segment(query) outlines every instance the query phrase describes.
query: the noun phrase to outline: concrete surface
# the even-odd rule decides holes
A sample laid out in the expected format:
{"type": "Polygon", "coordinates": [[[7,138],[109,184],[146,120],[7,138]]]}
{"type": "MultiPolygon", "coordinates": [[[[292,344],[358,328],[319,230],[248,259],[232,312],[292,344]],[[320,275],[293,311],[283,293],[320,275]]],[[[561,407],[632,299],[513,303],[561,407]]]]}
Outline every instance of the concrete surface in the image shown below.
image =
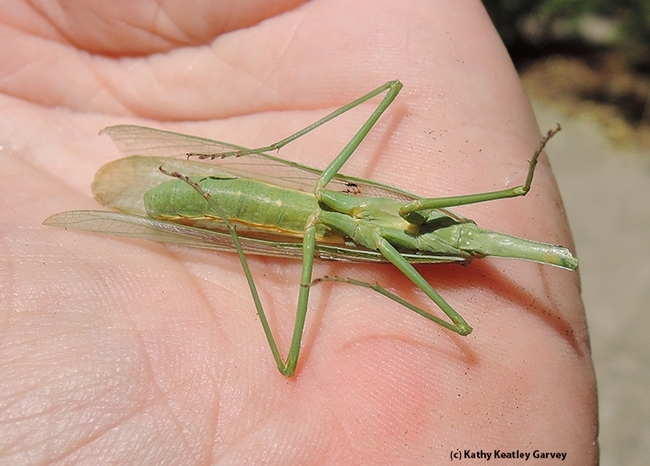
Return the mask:
{"type": "Polygon", "coordinates": [[[624,465],[647,465],[650,460],[650,179],[650,153],[614,149],[605,138],[596,123],[570,119],[547,106],[533,104],[543,133],[560,121],[564,129],[549,145],[547,150],[561,190],[574,237],[579,258],[584,300],[590,332],[599,394],[601,465],[605,466],[624,465]]]}

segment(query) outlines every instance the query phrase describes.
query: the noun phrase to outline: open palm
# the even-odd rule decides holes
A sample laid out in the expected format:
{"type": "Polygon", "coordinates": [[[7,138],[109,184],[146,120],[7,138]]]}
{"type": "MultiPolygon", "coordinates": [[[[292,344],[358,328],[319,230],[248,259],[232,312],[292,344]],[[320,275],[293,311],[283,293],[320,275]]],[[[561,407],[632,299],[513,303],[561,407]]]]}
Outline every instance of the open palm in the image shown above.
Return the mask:
{"type": "MultiPolygon", "coordinates": [[[[289,380],[277,372],[236,255],[47,228],[40,224],[48,215],[64,210],[100,208],[89,190],[93,174],[101,165],[120,156],[108,138],[96,136],[104,126],[121,123],[141,124],[256,147],[277,141],[391,79],[400,79],[406,87],[342,171],[431,197],[490,191],[520,184],[540,135],[529,105],[508,58],[480,3],[435,1],[389,2],[359,1],[251,2],[237,8],[212,2],[189,5],[183,2],[77,2],[66,11],[57,3],[42,11],[2,9],[0,126],[1,280],[0,442],[4,463],[234,464],[440,464],[458,450],[566,452],[568,464],[591,464],[596,458],[595,386],[577,274],[530,263],[493,260],[477,261],[467,268],[451,265],[418,268],[475,329],[468,338],[453,334],[368,290],[336,284],[320,285],[313,290],[297,375],[289,380]]],[[[572,245],[557,189],[544,157],[529,196],[458,209],[484,227],[550,243],[572,245]]],[[[251,257],[250,263],[278,341],[285,354],[291,337],[300,271],[299,260],[251,257]]],[[[326,167],[372,110],[371,102],[282,150],[280,155],[316,167],[326,167]]],[[[313,275],[342,275],[380,283],[437,312],[392,266],[317,264],[313,275]]]]}

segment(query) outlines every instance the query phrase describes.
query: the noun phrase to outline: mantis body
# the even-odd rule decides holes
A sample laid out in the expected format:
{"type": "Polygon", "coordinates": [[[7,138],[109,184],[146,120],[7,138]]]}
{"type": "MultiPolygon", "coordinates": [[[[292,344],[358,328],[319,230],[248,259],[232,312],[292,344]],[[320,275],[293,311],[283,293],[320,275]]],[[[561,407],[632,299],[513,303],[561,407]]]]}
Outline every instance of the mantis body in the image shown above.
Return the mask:
{"type": "Polygon", "coordinates": [[[250,288],[253,300],[278,369],[285,376],[295,375],[311,287],[320,281],[335,281],[370,288],[442,326],[461,335],[468,335],[473,329],[414,268],[413,263],[469,262],[474,258],[490,256],[529,260],[575,270],[578,262],[567,249],[561,246],[537,242],[479,228],[474,222],[449,211],[449,207],[525,195],[530,189],[537,160],[546,142],[559,128],[547,134],[532,157],[526,181],[522,186],[487,193],[439,198],[423,198],[396,188],[368,180],[341,175],[339,171],[403,87],[399,81],[391,81],[270,147],[250,149],[197,137],[131,125],[112,126],[103,130],[128,157],[114,161],[100,168],[93,183],[93,192],[98,201],[119,211],[71,211],[52,215],[44,224],[203,248],[235,251],[238,255],[250,288]],[[283,359],[270,328],[246,257],[246,253],[267,255],[303,257],[295,326],[287,358],[283,359]],[[322,171],[272,156],[267,153],[279,149],[335,117],[384,92],[383,100],[338,156],[322,171]],[[391,262],[444,312],[446,319],[420,308],[378,285],[342,277],[323,277],[311,280],[314,258],[363,262],[391,262]],[[213,164],[191,159],[214,159],[213,164]]]}

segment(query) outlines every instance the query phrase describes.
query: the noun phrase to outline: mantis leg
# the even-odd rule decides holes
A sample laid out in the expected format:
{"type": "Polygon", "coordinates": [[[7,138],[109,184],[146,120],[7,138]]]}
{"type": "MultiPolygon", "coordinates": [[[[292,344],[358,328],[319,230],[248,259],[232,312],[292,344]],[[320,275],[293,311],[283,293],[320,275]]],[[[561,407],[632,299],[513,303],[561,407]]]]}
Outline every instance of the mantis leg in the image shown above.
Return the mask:
{"type": "Polygon", "coordinates": [[[378,285],[343,277],[333,276],[328,276],[316,279],[313,284],[324,281],[331,281],[359,286],[371,289],[408,308],[420,315],[442,326],[463,336],[470,334],[472,330],[471,326],[463,319],[405,258],[378,232],[374,232],[373,236],[377,248],[387,260],[396,267],[434,302],[449,318],[451,322],[442,319],[420,308],[378,285]]]}
{"type": "MultiPolygon", "coordinates": [[[[380,286],[352,279],[339,277],[325,277],[317,279],[312,283],[317,283],[321,281],[333,281],[347,283],[372,289],[434,322],[463,336],[471,333],[472,329],[466,322],[398,251],[378,233],[374,233],[374,237],[377,249],[394,265],[433,301],[438,305],[449,318],[451,322],[446,321],[408,302],[380,286]]],[[[353,153],[380,117],[390,105],[401,89],[402,85],[397,81],[386,83],[381,89],[387,88],[388,92],[379,105],[340,153],[321,174],[314,191],[315,196],[320,199],[320,192],[338,172],[353,153]]]]}
{"type": "MultiPolygon", "coordinates": [[[[468,335],[473,330],[466,322],[393,246],[378,233],[373,233],[375,245],[385,258],[394,265],[432,300],[449,318],[451,322],[443,320],[416,306],[393,293],[378,285],[347,278],[335,276],[316,279],[314,283],[325,281],[331,281],[350,284],[371,289],[408,308],[434,322],[461,335],[468,335]]],[[[549,131],[539,144],[531,160],[526,180],[523,185],[508,189],[479,194],[441,198],[419,199],[405,204],[400,208],[399,213],[403,218],[408,218],[409,214],[422,210],[436,209],[512,197],[523,196],[529,192],[532,182],[537,161],[548,140],[561,129],[559,124],[556,129],[549,131]]],[[[319,181],[324,185],[335,175],[335,171],[330,175],[329,169],[337,170],[344,164],[356,147],[352,140],[328,168],[323,172],[319,181]]],[[[385,109],[380,106],[356,135],[363,137],[385,109]]],[[[388,94],[382,104],[388,99],[388,94]]]]}
{"type": "MultiPolygon", "coordinates": [[[[196,157],[200,159],[209,159],[222,158],[234,156],[238,157],[263,152],[271,152],[276,151],[346,112],[369,100],[385,91],[389,91],[380,105],[373,113],[368,121],[375,117],[365,132],[363,130],[369,122],[359,131],[346,147],[344,151],[358,138],[358,140],[345,159],[347,159],[365,136],[371,127],[377,119],[395,98],[402,88],[402,83],[397,80],[386,82],[386,83],[365,95],[341,107],[317,121],[297,132],[275,143],[265,147],[250,149],[245,149],[221,152],[212,154],[192,153],[186,154],[190,157],[196,157]],[[364,133],[360,136],[359,137],[359,133],[364,133]]],[[[331,179],[338,170],[335,170],[329,178],[331,179]]]]}
{"type": "Polygon", "coordinates": [[[266,316],[249,266],[238,235],[234,226],[229,220],[223,210],[209,193],[205,192],[198,184],[188,177],[177,172],[169,172],[160,167],[160,171],[164,174],[184,181],[200,194],[215,212],[219,215],[229,231],[231,237],[247,280],[258,315],[278,369],[283,375],[290,377],[294,375],[299,357],[300,347],[305,322],[314,260],[315,236],[318,212],[314,213],[310,218],[306,227],[303,245],[303,264],[296,317],[290,348],[286,361],[284,363],[266,316]]]}
{"type": "Polygon", "coordinates": [[[443,208],[482,202],[513,197],[524,196],[529,192],[532,182],[536,165],[539,157],[548,140],[556,134],[561,129],[559,124],[556,129],[548,131],[547,135],[542,139],[529,163],[529,168],[526,180],[524,184],[513,188],[485,193],[457,196],[438,198],[418,199],[405,204],[399,209],[399,215],[405,218],[410,214],[422,210],[443,208]]]}
{"type": "MultiPolygon", "coordinates": [[[[322,282],[328,281],[353,285],[370,289],[415,312],[433,322],[445,328],[465,336],[471,333],[472,329],[464,320],[460,315],[456,313],[446,301],[434,290],[434,294],[438,297],[435,303],[442,308],[441,303],[449,310],[456,315],[458,320],[463,322],[463,324],[451,323],[440,318],[407,301],[398,295],[375,283],[371,283],[345,277],[335,276],[324,276],[313,280],[312,285],[322,282]]],[[[414,272],[419,275],[417,271],[414,272]]]]}
{"type": "Polygon", "coordinates": [[[211,154],[193,153],[187,153],[188,157],[196,157],[200,159],[209,159],[222,158],[234,156],[238,157],[256,153],[276,151],[302,136],[357,106],[384,92],[388,91],[381,102],[362,126],[337,156],[321,174],[314,190],[317,197],[320,192],[338,172],[363,140],[379,118],[396,98],[403,86],[400,81],[394,80],[386,83],[367,94],[343,106],[312,124],[284,139],[266,147],[228,151],[211,154]]]}
{"type": "MultiPolygon", "coordinates": [[[[286,362],[283,360],[263,309],[256,286],[236,230],[216,201],[196,183],[188,177],[177,172],[168,172],[161,168],[162,173],[183,180],[202,196],[222,219],[229,232],[243,268],[263,329],[279,371],[287,377],[294,375],[297,365],[308,305],[308,301],[311,285],[316,239],[316,225],[318,224],[319,210],[315,211],[308,220],[303,237],[303,261],[295,324],[289,351],[286,362]]],[[[321,175],[314,189],[317,198],[322,189],[336,174],[365,137],[381,115],[393,101],[402,88],[400,81],[390,81],[362,97],[342,107],[302,130],[268,147],[210,154],[187,154],[201,159],[244,155],[277,150],[336,117],[383,92],[388,91],[384,98],[368,119],[346,146],[321,175]]],[[[471,329],[407,262],[407,264],[429,289],[424,291],[441,306],[447,306],[445,311],[456,325],[450,326],[461,334],[464,330],[467,334],[471,329]]],[[[435,321],[440,320],[441,325],[449,327],[448,323],[429,314],[429,318],[435,321]]]]}
{"type": "Polygon", "coordinates": [[[453,325],[439,319],[423,311],[423,313],[418,313],[463,336],[467,336],[473,330],[467,323],[439,294],[405,258],[385,239],[376,231],[374,237],[378,248],[381,253],[433,301],[434,301],[449,318],[452,321],[453,325]]]}

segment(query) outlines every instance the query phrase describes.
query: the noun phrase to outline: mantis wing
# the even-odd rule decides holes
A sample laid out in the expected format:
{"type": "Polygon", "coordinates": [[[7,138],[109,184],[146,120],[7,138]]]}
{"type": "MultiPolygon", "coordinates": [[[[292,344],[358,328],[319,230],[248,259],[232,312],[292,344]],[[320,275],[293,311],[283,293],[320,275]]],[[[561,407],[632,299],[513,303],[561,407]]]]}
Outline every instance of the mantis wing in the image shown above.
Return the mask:
{"type": "MultiPolygon", "coordinates": [[[[176,170],[187,175],[225,175],[256,180],[275,185],[311,193],[322,170],[317,169],[289,161],[261,152],[238,157],[230,156],[209,161],[194,162],[199,167],[204,167],[202,173],[194,173],[192,165],[182,166],[188,171],[176,170]],[[207,167],[218,167],[211,170],[207,167]]],[[[247,149],[240,146],[199,137],[133,125],[118,125],[105,128],[99,133],[109,135],[123,154],[129,156],[141,156],[163,158],[178,158],[187,160],[188,154],[217,154],[247,149]]],[[[406,191],[366,179],[342,175],[337,175],[327,186],[328,190],[369,197],[390,198],[407,202],[420,197],[406,191]]],[[[99,170],[94,183],[101,182],[102,177],[111,175],[108,169],[99,170]]],[[[118,167],[120,176],[124,176],[127,171],[124,167],[118,167]]],[[[131,170],[140,170],[141,162],[131,170]]],[[[175,169],[166,162],[165,169],[175,169]]],[[[139,183],[136,179],[131,183],[139,183]]]]}
{"type": "MultiPolygon", "coordinates": [[[[122,212],[98,211],[72,211],[55,214],[43,222],[48,225],[201,248],[233,251],[234,246],[228,230],[208,230],[147,217],[143,200],[145,192],[170,178],[159,171],[161,165],[168,171],[176,171],[188,176],[207,176],[248,178],[283,187],[309,192],[313,189],[322,171],[263,153],[254,153],[239,157],[218,158],[211,162],[187,160],[187,154],[216,154],[241,150],[245,148],[204,138],[132,125],[119,125],[105,128],[100,134],[108,134],[126,157],[110,162],[99,169],[92,184],[92,192],[100,203],[117,209],[122,212]]],[[[403,190],[361,178],[338,175],[328,184],[327,189],[359,196],[391,198],[406,202],[420,198],[403,190]]],[[[302,242],[279,236],[260,238],[259,233],[250,238],[244,228],[238,228],[244,252],[269,256],[302,257],[302,242]]],[[[376,251],[366,250],[355,245],[338,245],[316,244],[316,254],[320,259],[362,262],[386,262],[385,258],[376,251]]],[[[403,253],[404,257],[412,263],[465,262],[464,258],[423,253],[419,254],[403,253]]]]}
{"type": "MultiPolygon", "coordinates": [[[[183,246],[217,250],[234,251],[235,249],[229,233],[203,229],[126,213],[107,211],[80,210],[54,214],[42,223],[47,225],[112,235],[174,244],[183,246]]],[[[303,245],[301,241],[283,241],[249,238],[240,234],[240,241],[245,252],[259,255],[301,258],[303,253],[303,245]]],[[[387,262],[379,252],[352,247],[326,245],[316,244],[316,256],[323,260],[329,260],[359,262],[387,262]]],[[[409,262],[420,263],[465,262],[463,258],[425,254],[402,254],[409,262]]]]}

